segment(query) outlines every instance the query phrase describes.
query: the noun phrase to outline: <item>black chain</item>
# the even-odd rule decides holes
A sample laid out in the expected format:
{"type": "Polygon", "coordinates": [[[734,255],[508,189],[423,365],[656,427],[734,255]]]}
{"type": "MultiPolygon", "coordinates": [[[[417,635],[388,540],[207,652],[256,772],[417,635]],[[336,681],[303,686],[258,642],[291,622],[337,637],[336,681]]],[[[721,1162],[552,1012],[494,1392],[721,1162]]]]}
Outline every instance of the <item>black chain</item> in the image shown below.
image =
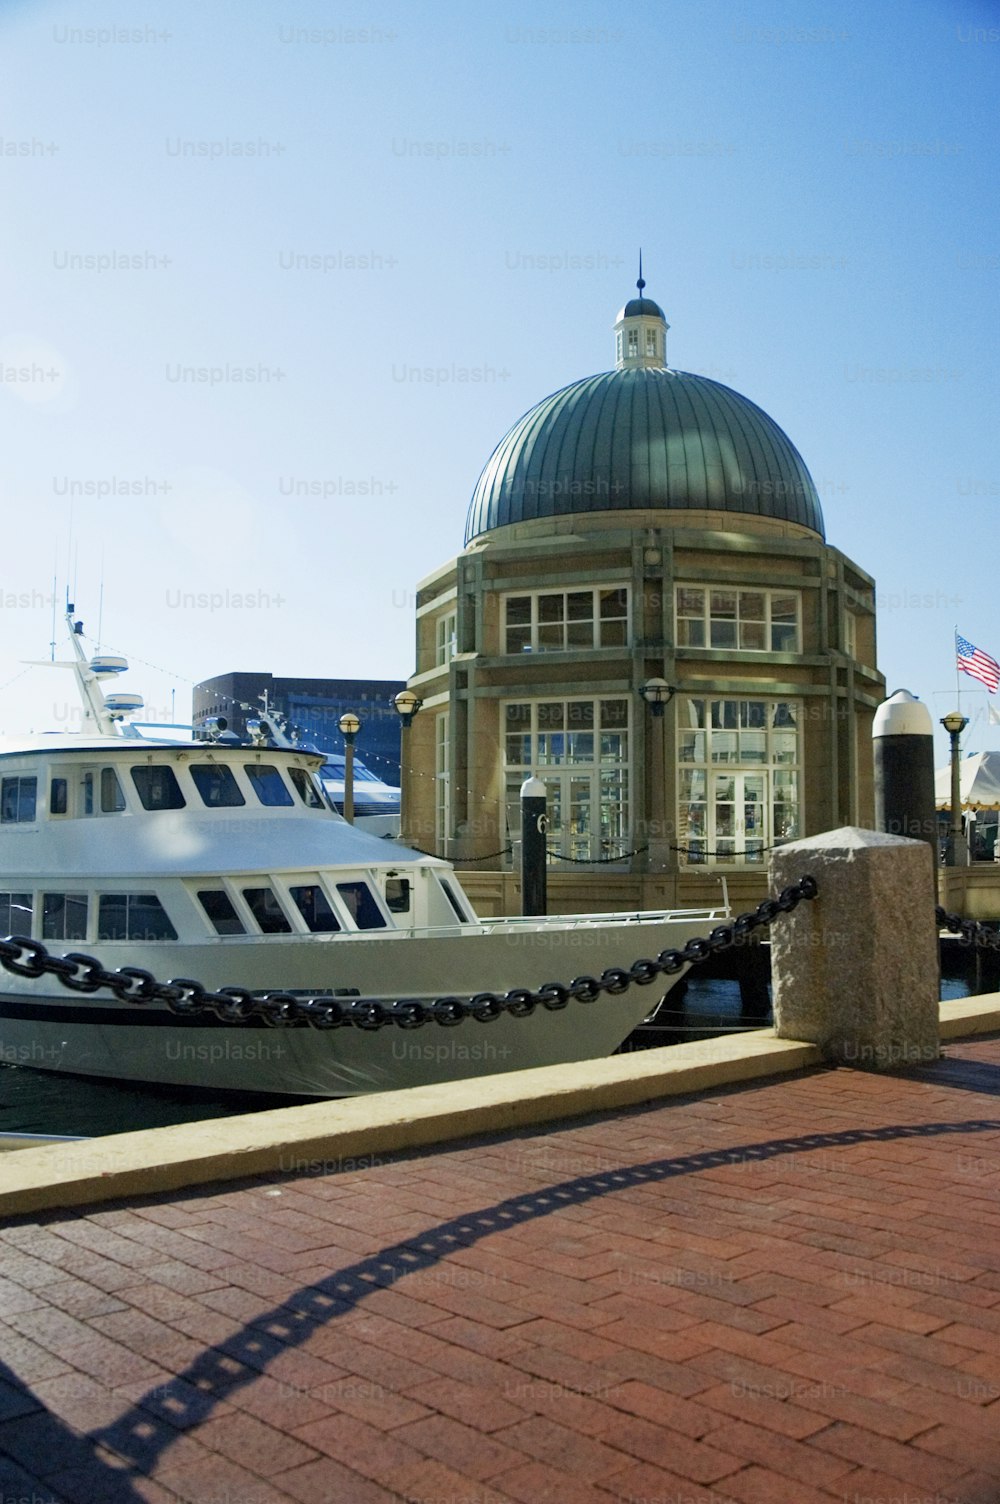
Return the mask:
{"type": "Polygon", "coordinates": [[[961,936],[961,943],[982,949],[1000,950],[1000,931],[974,920],[964,919],[954,913],[950,913],[938,905],[935,910],[937,924],[939,929],[946,929],[961,936]]]}
{"type": "Polygon", "coordinates": [[[627,968],[609,967],[599,976],[578,976],[567,984],[550,982],[537,989],[515,988],[504,994],[483,991],[470,998],[444,997],[429,1003],[407,998],[386,1002],[372,998],[320,996],[302,999],[284,991],[258,996],[245,987],[234,986],[211,991],[193,979],[179,978],[159,983],[150,972],[131,966],[108,972],[95,957],[76,952],[56,958],[37,940],[14,936],[0,941],[0,965],[16,975],[32,979],[52,974],[68,989],[87,994],[106,988],[119,1000],[140,1005],[158,1001],[179,1017],[192,1017],[211,1010],[224,1024],[240,1024],[258,1018],[275,1028],[304,1023],[321,1030],[349,1026],[372,1030],[391,1024],[411,1030],[432,1021],[448,1028],[469,1018],[488,1023],[506,1012],[517,1018],[529,1016],[539,1005],[553,1012],[565,1008],[571,999],[593,1003],[604,993],[619,995],[633,985],[647,986],[659,975],[672,975],[746,939],[755,929],[769,925],[779,914],[791,912],[801,901],[815,898],[819,889],[814,877],[807,876],[733,920],[714,928],[708,937],[690,939],[682,948],[662,950],[655,959],[638,959],[627,968]]]}
{"type": "Polygon", "coordinates": [[[511,854],[514,848],[509,845],[497,851],[473,857],[453,858],[406,843],[407,849],[416,851],[423,855],[446,861],[460,861],[462,865],[473,862],[483,861],[511,854]]]}
{"type": "Polygon", "coordinates": [[[545,853],[548,857],[558,861],[575,864],[586,865],[610,864],[622,861],[644,853],[648,851],[649,847],[645,845],[630,851],[623,852],[617,855],[585,859],[568,856],[557,850],[548,847],[545,853]]]}
{"type": "MultiPolygon", "coordinates": [[[[680,854],[701,859],[712,856],[720,856],[734,861],[739,858],[757,858],[765,852],[778,849],[782,842],[737,852],[725,852],[699,847],[668,845],[667,849],[680,854]]],[[[553,848],[547,848],[546,855],[553,860],[564,863],[583,865],[597,865],[617,863],[645,853],[650,849],[647,844],[615,855],[595,858],[575,858],[553,848]]],[[[514,847],[509,845],[497,851],[479,856],[455,858],[407,844],[409,849],[417,851],[424,855],[448,861],[454,860],[464,866],[470,863],[489,860],[513,854],[514,847]]]]}

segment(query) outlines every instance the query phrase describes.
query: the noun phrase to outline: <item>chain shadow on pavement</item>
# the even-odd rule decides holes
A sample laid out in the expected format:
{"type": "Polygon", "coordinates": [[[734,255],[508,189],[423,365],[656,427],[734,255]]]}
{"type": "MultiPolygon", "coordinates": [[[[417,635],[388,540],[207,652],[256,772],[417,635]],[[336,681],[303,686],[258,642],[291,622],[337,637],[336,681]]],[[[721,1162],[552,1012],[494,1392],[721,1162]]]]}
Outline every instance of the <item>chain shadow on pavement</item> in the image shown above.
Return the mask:
{"type": "MultiPolygon", "coordinates": [[[[162,1457],[181,1436],[208,1418],[217,1404],[257,1380],[280,1355],[303,1344],[317,1329],[361,1305],[372,1292],[390,1288],[412,1273],[431,1269],[457,1248],[470,1248],[485,1237],[621,1190],[668,1181],[707,1170],[764,1162],[786,1156],[860,1145],[1000,1131],[1000,1119],[975,1119],[961,1121],[898,1125],[808,1134],[698,1152],[582,1175],[512,1197],[452,1219],[367,1256],[309,1286],[244,1325],[237,1334],[206,1349],[177,1376],[149,1390],[118,1419],[81,1437],[30,1397],[30,1389],[8,1370],[0,1370],[0,1378],[20,1396],[25,1410],[11,1422],[0,1425],[0,1450],[32,1474],[39,1457],[60,1457],[59,1471],[84,1469],[94,1482],[88,1496],[113,1504],[142,1504],[131,1480],[149,1478],[162,1457]]],[[[42,1477],[58,1478],[55,1466],[43,1468],[42,1477]]]]}

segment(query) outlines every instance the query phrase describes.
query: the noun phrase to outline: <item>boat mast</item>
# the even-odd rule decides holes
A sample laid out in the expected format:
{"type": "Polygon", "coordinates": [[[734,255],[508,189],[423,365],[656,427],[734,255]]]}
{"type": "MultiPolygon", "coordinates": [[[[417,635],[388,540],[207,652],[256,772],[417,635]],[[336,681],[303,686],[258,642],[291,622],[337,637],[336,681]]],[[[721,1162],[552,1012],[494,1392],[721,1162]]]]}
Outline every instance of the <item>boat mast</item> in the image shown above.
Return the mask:
{"type": "Polygon", "coordinates": [[[92,668],[83,647],[81,640],[83,622],[74,620],[74,604],[67,601],[66,620],[75,657],[67,666],[73,670],[85,708],[84,713],[84,729],[90,729],[88,723],[92,723],[100,736],[117,738],[120,734],[116,719],[108,709],[97,675],[92,668]]]}

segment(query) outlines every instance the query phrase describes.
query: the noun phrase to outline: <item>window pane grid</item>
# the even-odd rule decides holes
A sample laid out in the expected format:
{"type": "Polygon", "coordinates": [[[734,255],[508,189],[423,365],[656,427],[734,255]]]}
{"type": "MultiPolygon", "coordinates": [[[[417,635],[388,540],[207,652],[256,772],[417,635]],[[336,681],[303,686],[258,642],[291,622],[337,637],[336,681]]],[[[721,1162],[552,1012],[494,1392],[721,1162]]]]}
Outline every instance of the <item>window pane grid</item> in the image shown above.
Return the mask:
{"type": "Polygon", "coordinates": [[[584,862],[624,856],[630,843],[628,700],[620,698],[510,703],[505,705],[505,793],[508,832],[516,839],[520,825],[520,788],[527,776],[536,775],[546,784],[549,859],[570,858],[584,862]]]}
{"type": "Polygon", "coordinates": [[[579,648],[627,646],[629,641],[629,588],[623,585],[580,590],[546,591],[506,596],[504,603],[503,649],[506,653],[563,651],[579,648]]]}
{"type": "Polygon", "coordinates": [[[4,823],[21,823],[34,821],[36,810],[37,780],[34,776],[3,777],[0,798],[0,820],[4,823]]]}
{"type": "Polygon", "coordinates": [[[797,652],[801,650],[800,615],[800,593],[783,590],[774,590],[677,586],[675,594],[676,639],[678,646],[711,648],[738,651],[797,652]]]}
{"type": "MultiPolygon", "coordinates": [[[[450,731],[449,712],[445,711],[436,717],[435,740],[435,832],[438,849],[442,849],[449,837],[450,815],[450,731]]],[[[512,740],[517,741],[516,735],[512,740]]]]}
{"type": "Polygon", "coordinates": [[[794,701],[684,698],[677,705],[678,733],[677,827],[683,862],[689,865],[761,864],[767,847],[800,834],[801,705],[794,701]]]}

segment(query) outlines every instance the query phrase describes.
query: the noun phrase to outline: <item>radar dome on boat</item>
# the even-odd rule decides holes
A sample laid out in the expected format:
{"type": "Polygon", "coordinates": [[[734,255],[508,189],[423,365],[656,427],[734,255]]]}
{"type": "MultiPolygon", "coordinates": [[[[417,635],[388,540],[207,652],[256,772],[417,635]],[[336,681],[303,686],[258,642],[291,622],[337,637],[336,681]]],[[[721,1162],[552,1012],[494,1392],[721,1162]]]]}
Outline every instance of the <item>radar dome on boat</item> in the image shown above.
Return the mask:
{"type": "Polygon", "coordinates": [[[92,673],[99,678],[118,675],[128,670],[129,665],[125,657],[114,655],[97,655],[90,660],[89,667],[92,673]]]}
{"type": "Polygon", "coordinates": [[[123,692],[108,694],[105,698],[105,707],[113,715],[122,715],[132,713],[142,709],[144,705],[143,697],[139,694],[123,692]]]}

